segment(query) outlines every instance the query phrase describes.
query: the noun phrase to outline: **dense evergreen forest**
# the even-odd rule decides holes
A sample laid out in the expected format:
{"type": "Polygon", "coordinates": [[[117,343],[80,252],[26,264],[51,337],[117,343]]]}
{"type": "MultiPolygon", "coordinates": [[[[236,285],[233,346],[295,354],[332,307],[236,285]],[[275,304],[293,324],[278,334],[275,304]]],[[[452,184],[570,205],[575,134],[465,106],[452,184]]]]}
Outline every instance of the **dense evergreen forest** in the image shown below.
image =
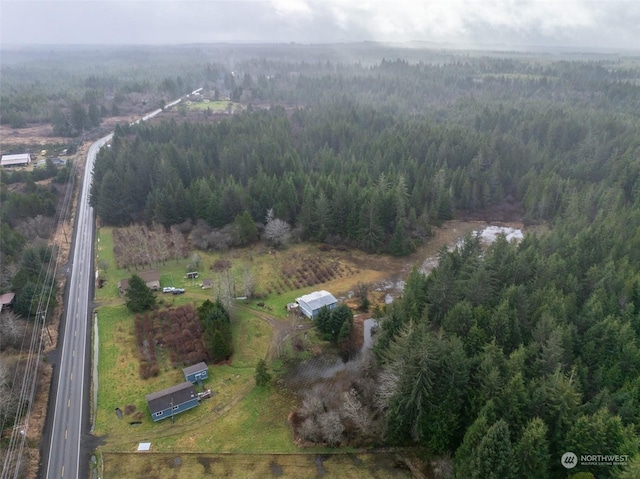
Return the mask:
{"type": "MultiPolygon", "coordinates": [[[[290,224],[300,238],[350,245],[369,251],[406,255],[429,236],[433,226],[457,215],[545,224],[549,232],[527,235],[519,245],[500,240],[486,250],[471,236],[458,249],[440,251],[439,266],[427,277],[415,269],[408,279],[403,297],[387,307],[376,345],[378,402],[370,411],[385,424],[382,443],[423,446],[432,454],[453,456],[455,478],[567,477],[568,472],[591,472],[597,477],[639,477],[638,432],[640,424],[640,89],[638,60],[607,57],[589,61],[471,55],[410,51],[399,61],[397,50],[344,49],[361,60],[338,59],[327,49],[310,53],[300,46],[281,47],[251,56],[240,46],[224,61],[211,49],[197,66],[161,73],[143,89],[217,88],[236,99],[249,98],[252,104],[246,111],[213,124],[170,121],[118,127],[111,148],[101,150],[95,171],[91,198],[102,223],[117,225],[145,222],[167,226],[189,223],[204,229],[198,247],[219,248],[255,240],[255,235],[225,234],[248,221],[263,223],[268,214],[290,224]],[[628,467],[583,466],[567,471],[559,461],[564,452],[630,455],[628,467]]],[[[115,76],[100,94],[136,87],[137,78],[115,76]]],[[[3,231],[3,254],[9,255],[20,237],[3,231]]],[[[106,85],[104,75],[96,73],[92,85],[106,85]]]]}
{"type": "MultiPolygon", "coordinates": [[[[168,226],[202,218],[211,228],[222,228],[246,210],[260,223],[271,207],[277,217],[301,228],[303,238],[320,241],[343,242],[367,250],[406,254],[429,234],[430,226],[459,214],[496,209],[518,210],[522,206],[526,221],[552,221],[571,204],[581,204],[584,195],[608,173],[614,176],[607,199],[614,201],[614,191],[621,185],[628,201],[638,174],[637,165],[627,164],[610,171],[612,161],[633,153],[639,99],[636,70],[621,68],[613,70],[600,64],[563,62],[541,65],[530,62],[484,58],[442,65],[410,64],[404,61],[385,61],[373,67],[320,65],[317,75],[289,75],[254,78],[245,72],[247,88],[252,87],[253,95],[289,105],[253,110],[215,124],[175,123],[118,128],[113,148],[102,153],[95,172],[93,200],[104,223],[120,225],[136,221],[158,222],[168,226]],[[290,106],[304,96],[309,106],[290,106]]],[[[263,67],[270,72],[283,65],[265,61],[263,67]]]]}
{"type": "MultiPolygon", "coordinates": [[[[102,120],[109,117],[145,112],[161,106],[163,101],[191,91],[195,81],[205,81],[207,69],[184,61],[184,51],[177,49],[129,48],[95,47],[91,49],[57,46],[46,50],[26,47],[14,50],[3,50],[1,68],[3,87],[0,96],[0,123],[17,129],[34,124],[50,123],[55,136],[75,136],[100,125],[102,120]]],[[[209,76],[217,75],[216,68],[209,64],[209,76]]],[[[196,55],[189,50],[189,55],[196,55]]]]}
{"type": "Polygon", "coordinates": [[[439,266],[427,277],[415,269],[408,279],[403,297],[387,307],[376,345],[378,401],[371,413],[384,421],[383,443],[399,445],[422,444],[430,453],[454,456],[455,478],[567,477],[560,460],[563,453],[629,455],[628,467],[580,465],[569,472],[591,472],[597,477],[639,477],[640,379],[640,75],[637,60],[565,61],[456,57],[450,61],[416,62],[386,60],[373,64],[319,62],[315,64],[278,60],[246,61],[240,77],[256,101],[255,108],[214,124],[166,122],[118,128],[111,148],[101,151],[96,167],[91,199],[102,221],[116,226],[140,221],[168,226],[200,221],[212,232],[208,247],[227,246],[243,238],[213,235],[249,214],[254,222],[263,223],[268,210],[294,227],[303,239],[341,243],[372,251],[405,255],[429,235],[431,226],[458,215],[490,216],[506,210],[528,223],[548,224],[548,233],[527,235],[519,245],[500,240],[486,250],[471,236],[457,250],[440,252],[439,266]]]}

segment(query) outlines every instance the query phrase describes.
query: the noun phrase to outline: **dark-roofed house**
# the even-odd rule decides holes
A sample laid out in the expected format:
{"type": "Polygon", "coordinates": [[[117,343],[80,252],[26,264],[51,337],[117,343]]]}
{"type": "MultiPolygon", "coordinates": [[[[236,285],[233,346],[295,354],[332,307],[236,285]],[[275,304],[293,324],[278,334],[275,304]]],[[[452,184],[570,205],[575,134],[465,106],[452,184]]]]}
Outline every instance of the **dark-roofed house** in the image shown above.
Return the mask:
{"type": "Polygon", "coordinates": [[[304,315],[311,319],[315,318],[322,307],[327,307],[330,309],[334,309],[337,305],[337,299],[330,293],[324,290],[318,291],[303,296],[296,299],[296,301],[299,305],[300,309],[304,315]]]}
{"type": "Polygon", "coordinates": [[[6,306],[10,306],[12,303],[15,297],[15,293],[9,292],[11,293],[5,293],[1,295],[0,296],[0,313],[5,307],[6,306]]]}
{"type": "Polygon", "coordinates": [[[203,362],[199,363],[182,369],[185,377],[185,380],[194,383],[201,381],[208,378],[208,366],[203,362]]]}
{"type": "Polygon", "coordinates": [[[197,406],[199,402],[198,396],[192,383],[188,381],[157,392],[147,395],[146,397],[152,418],[156,422],[183,412],[197,406]]]}
{"type": "MultiPolygon", "coordinates": [[[[160,290],[160,273],[156,270],[149,271],[144,271],[136,273],[141,279],[145,282],[146,286],[155,291],[160,290]]],[[[129,279],[123,279],[118,282],[118,287],[121,295],[125,294],[129,286],[129,279]]]]}

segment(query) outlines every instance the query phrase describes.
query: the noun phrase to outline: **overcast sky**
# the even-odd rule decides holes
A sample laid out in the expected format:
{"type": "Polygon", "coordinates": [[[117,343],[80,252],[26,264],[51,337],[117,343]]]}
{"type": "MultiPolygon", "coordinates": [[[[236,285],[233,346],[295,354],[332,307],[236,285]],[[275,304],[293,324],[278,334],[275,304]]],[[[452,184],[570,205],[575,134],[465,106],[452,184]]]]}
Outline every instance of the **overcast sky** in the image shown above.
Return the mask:
{"type": "Polygon", "coordinates": [[[505,48],[521,46],[566,47],[587,50],[598,48],[640,51],[640,0],[324,0],[237,0],[233,1],[145,0],[120,1],[116,0],[0,0],[0,41],[4,46],[15,44],[170,44],[232,42],[237,43],[281,43],[285,42],[316,43],[362,41],[366,40],[399,42],[412,41],[427,41],[459,44],[463,46],[501,46],[505,48]]]}

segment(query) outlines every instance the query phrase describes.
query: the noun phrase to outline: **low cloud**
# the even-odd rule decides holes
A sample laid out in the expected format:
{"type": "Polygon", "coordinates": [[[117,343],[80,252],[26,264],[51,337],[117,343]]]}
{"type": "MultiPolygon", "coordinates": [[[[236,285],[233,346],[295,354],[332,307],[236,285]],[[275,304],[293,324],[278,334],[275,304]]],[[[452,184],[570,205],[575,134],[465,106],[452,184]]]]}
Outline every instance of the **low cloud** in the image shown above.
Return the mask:
{"type": "Polygon", "coordinates": [[[24,43],[67,44],[157,44],[211,42],[267,43],[286,42],[316,43],[373,40],[397,42],[408,41],[429,41],[479,45],[487,44],[623,48],[637,48],[640,44],[640,3],[636,0],[603,1],[577,0],[556,1],[550,0],[364,0],[357,2],[350,0],[222,0],[204,1],[176,0],[144,0],[128,1],[106,0],[3,0],[0,6],[0,40],[3,45],[24,43]]]}

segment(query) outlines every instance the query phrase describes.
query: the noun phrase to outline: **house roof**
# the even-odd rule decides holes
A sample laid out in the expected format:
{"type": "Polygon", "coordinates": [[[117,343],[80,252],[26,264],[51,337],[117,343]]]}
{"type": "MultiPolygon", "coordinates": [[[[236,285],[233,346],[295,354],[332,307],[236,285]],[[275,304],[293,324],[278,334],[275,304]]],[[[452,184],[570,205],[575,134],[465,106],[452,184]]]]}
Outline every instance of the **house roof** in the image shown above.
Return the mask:
{"type": "Polygon", "coordinates": [[[18,164],[30,163],[31,157],[29,153],[25,153],[21,154],[2,155],[0,162],[2,166],[18,164]]]}
{"type": "Polygon", "coordinates": [[[330,293],[324,290],[320,290],[303,296],[296,299],[298,303],[302,302],[306,304],[312,310],[320,309],[324,306],[329,306],[329,305],[337,303],[337,299],[330,293]]]}
{"type": "Polygon", "coordinates": [[[189,375],[196,373],[203,370],[208,370],[208,366],[204,362],[200,362],[200,363],[183,368],[183,372],[186,378],[189,375]]]}
{"type": "Polygon", "coordinates": [[[150,271],[144,271],[137,273],[144,281],[148,283],[149,282],[159,281],[160,279],[160,275],[158,271],[156,270],[152,270],[150,271]]]}
{"type": "Polygon", "coordinates": [[[148,395],[146,397],[151,413],[158,412],[186,402],[198,396],[192,383],[186,380],[185,382],[148,395]]]}
{"type": "Polygon", "coordinates": [[[15,293],[9,292],[10,293],[5,293],[1,295],[0,296],[0,312],[1,312],[4,306],[4,305],[9,304],[12,302],[15,296],[15,293]]]}
{"type": "MultiPolygon", "coordinates": [[[[146,283],[144,284],[159,282],[160,278],[160,273],[156,270],[152,270],[150,271],[143,271],[135,273],[146,283]]],[[[124,290],[128,289],[129,285],[129,278],[126,278],[119,281],[118,285],[120,289],[124,289],[124,290]]]]}

